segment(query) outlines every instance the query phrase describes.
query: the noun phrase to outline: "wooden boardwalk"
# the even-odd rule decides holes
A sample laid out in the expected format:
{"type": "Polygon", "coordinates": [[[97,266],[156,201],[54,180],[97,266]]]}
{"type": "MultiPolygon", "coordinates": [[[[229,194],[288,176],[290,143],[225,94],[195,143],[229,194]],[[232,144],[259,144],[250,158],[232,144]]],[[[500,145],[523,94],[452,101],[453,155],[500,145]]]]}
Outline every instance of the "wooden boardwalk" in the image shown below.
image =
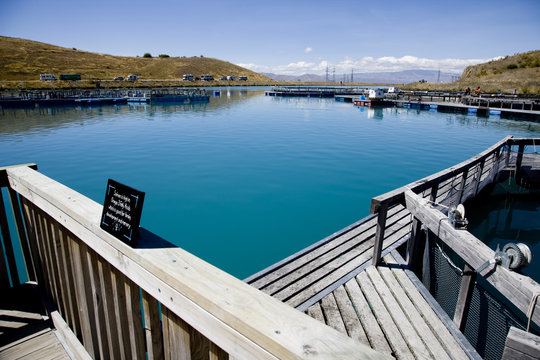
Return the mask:
{"type": "Polygon", "coordinates": [[[30,286],[22,286],[3,291],[2,298],[0,302],[0,359],[4,360],[19,359],[29,360],[68,359],[76,358],[68,354],[57,331],[53,329],[45,314],[40,298],[30,286]]]}
{"type": "MultiPolygon", "coordinates": [[[[518,156],[502,150],[513,144],[513,139],[507,138],[480,154],[458,165],[373,199],[371,210],[373,214],[258,273],[246,279],[247,283],[280,300],[364,344],[400,359],[480,359],[479,355],[462,333],[456,324],[462,324],[457,309],[452,320],[432,296],[402,258],[406,246],[412,252],[408,262],[413,267],[422,256],[416,253],[414,244],[422,223],[417,218],[418,208],[410,208],[411,196],[403,195],[415,192],[417,198],[447,206],[460,203],[473,196],[502,173],[511,174],[519,179],[528,167],[537,168],[538,156],[534,154],[523,154],[524,146],[532,146],[536,151],[535,140],[520,143],[518,156]],[[383,239],[379,252],[379,238],[383,239]]],[[[512,300],[525,310],[530,298],[528,294],[522,298],[512,300]]],[[[489,276],[488,280],[507,276],[504,268],[489,276]]],[[[472,251],[486,252],[483,260],[493,258],[492,251],[478,249],[472,251]]],[[[440,213],[439,227],[444,224],[440,222],[446,215],[440,213]]],[[[511,280],[508,284],[515,284],[517,280],[511,280]]],[[[462,243],[467,243],[470,239],[464,239],[462,243]]],[[[471,263],[481,261],[470,259],[471,263]]]]}
{"type": "MultiPolygon", "coordinates": [[[[258,273],[245,280],[249,284],[286,303],[303,311],[339,286],[343,284],[369,265],[372,258],[377,223],[375,216],[369,216],[342,230],[258,273]]],[[[384,242],[386,253],[405,240],[410,232],[411,216],[403,206],[399,205],[389,210],[387,226],[389,230],[384,242]]]]}
{"type": "Polygon", "coordinates": [[[476,352],[440,307],[435,312],[436,302],[411,271],[407,270],[396,248],[401,245],[409,238],[412,222],[410,214],[401,204],[389,209],[382,254],[384,262],[376,267],[371,264],[377,224],[377,217],[370,216],[263,271],[245,280],[250,284],[362,343],[399,359],[478,359],[476,352]]]}
{"type": "Polygon", "coordinates": [[[474,349],[443,312],[434,310],[434,302],[426,291],[420,291],[418,281],[401,263],[402,259],[395,251],[383,257],[384,263],[378,266],[369,265],[366,269],[307,309],[307,313],[311,316],[362,343],[382,352],[386,352],[399,359],[460,359],[479,358],[474,349]]]}

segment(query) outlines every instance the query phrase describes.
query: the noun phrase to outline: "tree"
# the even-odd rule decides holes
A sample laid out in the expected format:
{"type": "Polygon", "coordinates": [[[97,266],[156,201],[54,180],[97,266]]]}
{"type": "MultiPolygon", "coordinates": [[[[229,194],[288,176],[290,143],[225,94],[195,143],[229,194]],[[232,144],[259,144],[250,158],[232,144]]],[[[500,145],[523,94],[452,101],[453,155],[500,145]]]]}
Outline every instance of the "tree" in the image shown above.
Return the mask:
{"type": "Polygon", "coordinates": [[[145,58],[152,58],[152,55],[150,53],[146,53],[142,56],[145,58]]]}

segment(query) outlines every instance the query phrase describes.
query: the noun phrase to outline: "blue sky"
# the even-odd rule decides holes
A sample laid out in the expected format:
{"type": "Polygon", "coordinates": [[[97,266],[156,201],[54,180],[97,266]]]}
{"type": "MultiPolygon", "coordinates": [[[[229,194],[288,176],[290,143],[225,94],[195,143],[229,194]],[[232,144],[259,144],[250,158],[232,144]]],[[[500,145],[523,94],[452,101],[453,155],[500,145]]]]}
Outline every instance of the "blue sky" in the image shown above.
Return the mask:
{"type": "Polygon", "coordinates": [[[396,71],[410,69],[429,69],[460,73],[468,65],[520,52],[540,49],[540,0],[440,1],[389,0],[357,1],[280,0],[260,1],[221,0],[187,1],[136,0],[126,1],[73,1],[52,0],[46,1],[0,0],[0,35],[23,38],[83,50],[123,56],[141,56],[146,52],[176,56],[200,56],[213,57],[244,66],[256,71],[295,75],[307,73],[323,74],[327,66],[338,73],[385,71],[396,71]]]}

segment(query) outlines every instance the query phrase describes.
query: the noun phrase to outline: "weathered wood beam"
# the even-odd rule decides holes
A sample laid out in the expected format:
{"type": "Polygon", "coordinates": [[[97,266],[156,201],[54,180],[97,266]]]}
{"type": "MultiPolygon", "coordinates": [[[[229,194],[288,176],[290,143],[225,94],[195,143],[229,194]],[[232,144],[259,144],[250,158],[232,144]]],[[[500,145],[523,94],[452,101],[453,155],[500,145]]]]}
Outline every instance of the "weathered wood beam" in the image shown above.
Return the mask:
{"type": "Polygon", "coordinates": [[[4,187],[9,186],[8,180],[7,178],[7,174],[6,170],[9,169],[19,167],[29,167],[35,170],[37,170],[37,165],[33,163],[26,163],[28,164],[15,165],[0,167],[0,187],[4,187]]]}
{"type": "Polygon", "coordinates": [[[463,274],[453,320],[456,325],[460,330],[460,331],[464,331],[468,314],[470,307],[473,292],[476,278],[476,273],[470,266],[466,264],[463,271],[463,274]]]}
{"type": "Polygon", "coordinates": [[[383,204],[378,210],[378,214],[376,231],[374,247],[373,253],[372,264],[377,267],[381,259],[382,248],[383,246],[386,223],[388,208],[387,204],[383,204]]]}
{"type": "Polygon", "coordinates": [[[507,337],[502,359],[505,360],[531,360],[540,358],[540,337],[514,327],[511,327],[507,337]]]}

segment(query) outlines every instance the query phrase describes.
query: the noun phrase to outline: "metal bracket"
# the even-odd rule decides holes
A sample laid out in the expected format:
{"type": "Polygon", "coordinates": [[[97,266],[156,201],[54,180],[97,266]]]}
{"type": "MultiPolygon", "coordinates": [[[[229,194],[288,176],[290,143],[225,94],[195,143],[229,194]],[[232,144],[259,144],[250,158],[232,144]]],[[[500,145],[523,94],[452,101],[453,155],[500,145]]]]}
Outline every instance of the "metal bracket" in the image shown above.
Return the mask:
{"type": "Polygon", "coordinates": [[[495,257],[492,259],[490,259],[483,264],[477,269],[477,273],[480,273],[488,267],[494,264],[500,265],[503,267],[508,269],[510,264],[511,260],[509,256],[506,252],[500,250],[499,244],[495,252],[495,257]]]}

